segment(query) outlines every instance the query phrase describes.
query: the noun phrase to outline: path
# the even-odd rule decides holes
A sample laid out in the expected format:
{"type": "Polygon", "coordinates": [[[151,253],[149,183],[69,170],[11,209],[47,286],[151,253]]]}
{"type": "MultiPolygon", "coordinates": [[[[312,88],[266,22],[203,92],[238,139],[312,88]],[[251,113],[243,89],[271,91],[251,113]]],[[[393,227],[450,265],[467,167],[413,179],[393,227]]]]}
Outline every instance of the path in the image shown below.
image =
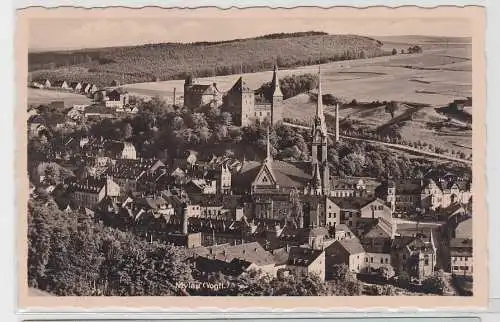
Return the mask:
{"type": "MultiPolygon", "coordinates": [[[[425,151],[415,148],[403,145],[391,143],[384,142],[376,140],[362,138],[358,138],[344,135],[340,135],[341,138],[358,141],[362,141],[386,146],[392,148],[404,151],[416,153],[421,155],[430,156],[435,158],[464,163],[468,165],[472,165],[472,161],[453,157],[442,154],[435,153],[433,152],[425,151]]],[[[305,129],[311,129],[308,126],[298,125],[286,122],[283,122],[283,124],[291,127],[305,129]]],[[[334,134],[329,131],[328,135],[334,136],[334,134]]]]}

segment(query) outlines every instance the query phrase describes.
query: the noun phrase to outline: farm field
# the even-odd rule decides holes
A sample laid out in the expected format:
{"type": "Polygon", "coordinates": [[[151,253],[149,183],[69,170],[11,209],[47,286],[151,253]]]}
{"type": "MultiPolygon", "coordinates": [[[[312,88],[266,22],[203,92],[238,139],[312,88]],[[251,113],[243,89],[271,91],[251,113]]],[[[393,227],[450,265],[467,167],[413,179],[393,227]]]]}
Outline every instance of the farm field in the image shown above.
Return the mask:
{"type": "MultiPolygon", "coordinates": [[[[470,45],[464,43],[461,47],[452,47],[430,50],[420,54],[406,54],[348,61],[340,61],[321,65],[323,92],[349,100],[355,99],[359,101],[389,100],[406,101],[434,105],[445,105],[454,99],[471,95],[472,82],[471,75],[470,45]]],[[[175,87],[177,93],[182,96],[183,88],[183,80],[130,84],[123,86],[133,93],[140,95],[154,95],[171,98],[175,87]]],[[[218,88],[222,91],[227,91],[241,75],[229,75],[196,79],[201,83],[217,83],[218,88]]],[[[271,80],[272,70],[264,72],[242,74],[245,81],[252,88],[256,89],[262,84],[271,80]]],[[[317,73],[318,66],[306,66],[293,69],[280,70],[280,77],[294,74],[317,73]]]]}
{"type": "Polygon", "coordinates": [[[33,105],[38,106],[36,105],[48,104],[54,101],[64,101],[65,106],[71,106],[74,104],[85,104],[90,103],[91,100],[87,97],[83,95],[68,92],[52,90],[45,90],[32,88],[28,88],[27,98],[28,106],[33,105]]]}

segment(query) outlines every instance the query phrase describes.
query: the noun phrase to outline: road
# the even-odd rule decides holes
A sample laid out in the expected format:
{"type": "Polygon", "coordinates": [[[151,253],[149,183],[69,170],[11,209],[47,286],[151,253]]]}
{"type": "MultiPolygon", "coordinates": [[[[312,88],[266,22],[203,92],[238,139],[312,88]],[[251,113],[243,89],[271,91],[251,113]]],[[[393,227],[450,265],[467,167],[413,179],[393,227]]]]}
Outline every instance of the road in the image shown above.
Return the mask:
{"type": "MultiPolygon", "coordinates": [[[[418,154],[426,156],[430,156],[435,158],[464,163],[468,165],[472,165],[472,161],[453,157],[442,154],[426,151],[411,147],[403,145],[391,143],[384,142],[376,140],[362,138],[358,138],[344,135],[340,135],[341,138],[358,141],[362,141],[370,143],[382,145],[388,147],[395,149],[418,154]]],[[[303,129],[310,129],[310,127],[299,125],[294,124],[286,122],[283,122],[283,124],[291,127],[303,129]]],[[[328,135],[334,136],[334,134],[329,131],[328,135]]]]}

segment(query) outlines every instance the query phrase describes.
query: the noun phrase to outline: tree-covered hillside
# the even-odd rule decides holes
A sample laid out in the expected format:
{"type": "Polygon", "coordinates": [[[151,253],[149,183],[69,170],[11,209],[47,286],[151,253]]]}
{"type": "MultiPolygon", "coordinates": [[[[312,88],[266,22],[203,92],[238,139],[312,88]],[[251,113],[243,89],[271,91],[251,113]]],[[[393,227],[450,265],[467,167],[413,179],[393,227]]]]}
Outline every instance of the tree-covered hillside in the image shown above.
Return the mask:
{"type": "Polygon", "coordinates": [[[68,81],[81,81],[92,82],[102,86],[110,85],[113,80],[118,80],[122,83],[147,82],[161,80],[182,79],[188,74],[198,77],[214,76],[270,70],[275,63],[284,68],[315,64],[321,59],[322,63],[332,61],[374,57],[388,54],[381,49],[382,43],[372,38],[354,35],[330,35],[318,32],[268,35],[254,38],[217,42],[201,42],[188,44],[172,43],[151,44],[131,47],[119,47],[62,52],[29,53],[29,68],[32,73],[31,78],[64,79],[68,81]]]}

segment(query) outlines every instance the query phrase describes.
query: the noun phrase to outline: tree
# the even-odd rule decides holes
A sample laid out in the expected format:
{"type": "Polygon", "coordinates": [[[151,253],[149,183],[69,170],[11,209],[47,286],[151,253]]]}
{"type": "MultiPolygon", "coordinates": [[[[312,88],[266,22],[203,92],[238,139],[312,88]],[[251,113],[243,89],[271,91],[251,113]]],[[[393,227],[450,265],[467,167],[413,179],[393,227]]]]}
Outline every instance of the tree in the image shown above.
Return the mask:
{"type": "Polygon", "coordinates": [[[396,48],[393,48],[392,51],[392,55],[396,55],[397,53],[397,52],[396,48]]]}
{"type": "Polygon", "coordinates": [[[386,106],[385,111],[391,115],[391,118],[394,118],[395,114],[395,112],[399,109],[400,105],[399,103],[395,101],[392,101],[386,104],[386,106]]]}
{"type": "Polygon", "coordinates": [[[408,288],[410,285],[411,279],[409,275],[406,271],[402,271],[398,277],[398,286],[402,288],[408,288]]]}
{"type": "Polygon", "coordinates": [[[431,276],[427,278],[423,281],[423,288],[426,293],[430,293],[442,295],[446,292],[447,284],[444,275],[442,271],[437,271],[439,272],[436,272],[431,276]]]}
{"type": "Polygon", "coordinates": [[[381,266],[378,270],[378,275],[385,280],[388,280],[394,276],[395,274],[394,270],[392,266],[381,266]]]}
{"type": "Polygon", "coordinates": [[[133,131],[132,125],[128,122],[125,122],[123,128],[123,137],[126,139],[130,139],[128,138],[132,137],[133,131]]]}
{"type": "Polygon", "coordinates": [[[336,281],[343,281],[348,279],[351,277],[350,274],[349,267],[345,264],[336,264],[331,266],[331,278],[336,281]]]}

